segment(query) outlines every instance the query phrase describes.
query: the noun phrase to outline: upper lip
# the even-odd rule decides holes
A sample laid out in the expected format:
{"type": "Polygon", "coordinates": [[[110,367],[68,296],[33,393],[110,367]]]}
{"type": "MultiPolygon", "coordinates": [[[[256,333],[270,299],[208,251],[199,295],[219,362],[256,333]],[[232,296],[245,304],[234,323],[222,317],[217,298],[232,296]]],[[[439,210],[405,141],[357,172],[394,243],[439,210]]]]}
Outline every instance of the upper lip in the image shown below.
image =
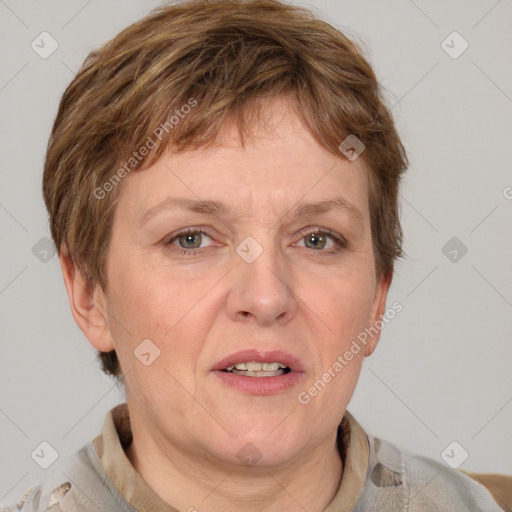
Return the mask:
{"type": "Polygon", "coordinates": [[[296,357],[286,352],[280,350],[268,351],[263,352],[256,349],[248,349],[231,354],[219,361],[213,366],[212,371],[224,370],[229,366],[244,362],[251,362],[249,361],[264,363],[279,362],[290,368],[291,371],[304,372],[304,367],[301,361],[296,357]]]}

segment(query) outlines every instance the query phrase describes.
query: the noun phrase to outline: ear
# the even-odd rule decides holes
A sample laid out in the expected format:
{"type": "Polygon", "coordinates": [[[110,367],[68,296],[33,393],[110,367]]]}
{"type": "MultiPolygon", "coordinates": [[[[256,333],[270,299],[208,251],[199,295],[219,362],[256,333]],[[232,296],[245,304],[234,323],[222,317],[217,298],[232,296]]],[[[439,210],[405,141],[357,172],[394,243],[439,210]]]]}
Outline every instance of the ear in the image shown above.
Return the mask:
{"type": "Polygon", "coordinates": [[[370,322],[368,326],[368,336],[364,351],[365,357],[367,357],[371,355],[375,349],[380,338],[380,331],[382,327],[382,318],[385,312],[386,302],[388,292],[392,279],[392,274],[385,274],[377,280],[373,305],[370,317],[370,322]]]}
{"type": "Polygon", "coordinates": [[[106,298],[101,287],[97,285],[92,288],[72,259],[67,248],[63,245],[59,258],[72,313],[75,321],[92,345],[97,349],[103,352],[108,352],[115,349],[114,344],[109,331],[105,307],[106,298]]]}

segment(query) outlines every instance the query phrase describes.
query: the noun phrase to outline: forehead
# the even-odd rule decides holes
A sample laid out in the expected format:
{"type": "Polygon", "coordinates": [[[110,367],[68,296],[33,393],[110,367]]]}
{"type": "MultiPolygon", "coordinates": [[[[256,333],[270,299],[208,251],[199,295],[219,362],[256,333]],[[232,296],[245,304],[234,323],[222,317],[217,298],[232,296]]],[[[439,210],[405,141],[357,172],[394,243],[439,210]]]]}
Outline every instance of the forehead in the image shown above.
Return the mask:
{"type": "Polygon", "coordinates": [[[211,147],[177,152],[168,151],[151,167],[131,174],[124,182],[120,199],[128,202],[142,223],[167,201],[167,206],[226,215],[254,215],[261,209],[279,216],[292,210],[296,214],[319,212],[323,208],[344,208],[356,217],[366,217],[368,190],[368,180],[366,168],[361,158],[350,163],[343,155],[335,156],[317,142],[302,121],[287,103],[277,100],[269,100],[261,108],[261,114],[253,127],[250,137],[242,147],[235,122],[227,122],[221,131],[215,145],[211,147]]]}

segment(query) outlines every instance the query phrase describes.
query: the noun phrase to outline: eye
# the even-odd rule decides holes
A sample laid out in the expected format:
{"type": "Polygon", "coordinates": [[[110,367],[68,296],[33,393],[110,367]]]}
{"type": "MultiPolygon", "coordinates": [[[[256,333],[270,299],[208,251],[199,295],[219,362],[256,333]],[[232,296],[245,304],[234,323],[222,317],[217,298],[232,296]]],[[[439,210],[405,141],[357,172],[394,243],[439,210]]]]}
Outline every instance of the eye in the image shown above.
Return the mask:
{"type": "Polygon", "coordinates": [[[183,254],[192,255],[197,253],[196,249],[201,249],[205,247],[201,245],[203,243],[205,238],[212,240],[207,233],[201,230],[188,229],[180,232],[165,241],[165,246],[174,246],[178,252],[183,254]]]}
{"type": "MultiPolygon", "coordinates": [[[[300,234],[305,247],[319,253],[330,254],[335,254],[346,248],[347,242],[345,238],[338,234],[327,229],[312,228],[301,231],[300,234]]],[[[180,254],[188,256],[198,255],[211,244],[203,245],[207,240],[212,241],[211,237],[204,231],[199,229],[189,228],[173,235],[164,242],[165,246],[180,254]]]]}
{"type": "Polygon", "coordinates": [[[343,237],[329,230],[323,229],[315,229],[305,232],[301,232],[302,238],[305,242],[305,247],[320,252],[335,253],[346,247],[347,243],[343,237]]]}

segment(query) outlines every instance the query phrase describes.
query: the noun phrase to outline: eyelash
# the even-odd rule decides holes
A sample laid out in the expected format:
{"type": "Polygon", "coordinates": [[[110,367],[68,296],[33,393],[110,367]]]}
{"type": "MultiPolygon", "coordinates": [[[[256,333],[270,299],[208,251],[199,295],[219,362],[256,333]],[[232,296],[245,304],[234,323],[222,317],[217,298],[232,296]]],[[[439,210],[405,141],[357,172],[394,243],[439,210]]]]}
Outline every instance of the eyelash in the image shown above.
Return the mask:
{"type": "MultiPolygon", "coordinates": [[[[344,250],[347,246],[347,242],[345,238],[328,229],[321,229],[316,228],[303,230],[299,233],[301,236],[301,240],[307,236],[312,234],[325,235],[335,242],[336,246],[330,250],[317,250],[311,249],[311,251],[330,255],[334,255],[344,250]]],[[[189,234],[200,234],[205,235],[211,238],[210,235],[203,230],[192,228],[188,228],[175,234],[171,238],[167,238],[163,243],[167,247],[180,237],[189,234]]],[[[201,252],[201,248],[196,249],[174,248],[172,250],[180,254],[188,256],[194,256],[201,252]]]]}

